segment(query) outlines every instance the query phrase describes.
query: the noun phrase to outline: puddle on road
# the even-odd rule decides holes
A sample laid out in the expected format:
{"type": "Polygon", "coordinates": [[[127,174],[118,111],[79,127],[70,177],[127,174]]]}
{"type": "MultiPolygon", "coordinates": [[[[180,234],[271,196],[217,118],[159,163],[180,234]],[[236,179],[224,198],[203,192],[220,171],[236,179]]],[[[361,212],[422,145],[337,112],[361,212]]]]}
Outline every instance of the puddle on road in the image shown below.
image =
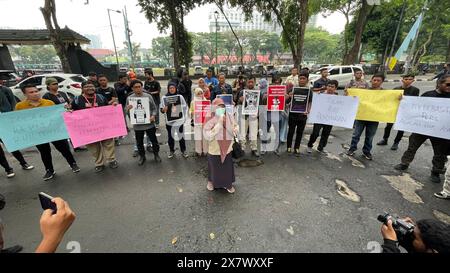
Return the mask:
{"type": "Polygon", "coordinates": [[[347,155],[344,153],[343,152],[342,157],[348,159],[352,162],[352,166],[362,168],[366,168],[364,164],[358,160],[352,157],[347,155]]]}
{"type": "Polygon", "coordinates": [[[345,198],[351,201],[356,202],[360,202],[360,198],[358,194],[349,188],[345,182],[341,180],[337,179],[335,181],[337,185],[337,190],[340,195],[345,198]]]}
{"type": "Polygon", "coordinates": [[[262,160],[258,159],[259,160],[246,159],[242,159],[237,163],[239,167],[257,167],[264,164],[264,162],[262,160]]]}
{"type": "Polygon", "coordinates": [[[450,216],[442,212],[437,210],[433,210],[433,213],[436,218],[442,222],[443,222],[450,225],[450,216]]]}
{"type": "Polygon", "coordinates": [[[413,179],[409,174],[405,173],[405,174],[398,176],[394,176],[382,175],[382,177],[389,181],[391,186],[402,194],[403,198],[407,200],[412,203],[416,203],[419,204],[424,203],[420,196],[415,193],[423,188],[423,184],[413,179]]]}
{"type": "Polygon", "coordinates": [[[343,162],[341,158],[340,157],[333,154],[329,152],[328,151],[326,156],[327,158],[332,160],[336,160],[340,162],[343,162]]]}

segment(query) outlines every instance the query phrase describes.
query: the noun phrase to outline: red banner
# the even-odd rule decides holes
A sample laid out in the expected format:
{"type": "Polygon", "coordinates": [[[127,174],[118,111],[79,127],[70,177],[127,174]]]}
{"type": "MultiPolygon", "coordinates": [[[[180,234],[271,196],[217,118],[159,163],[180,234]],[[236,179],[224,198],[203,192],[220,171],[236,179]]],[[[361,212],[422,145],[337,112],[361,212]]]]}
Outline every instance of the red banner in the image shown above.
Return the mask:
{"type": "Polygon", "coordinates": [[[269,86],[268,88],[267,107],[268,111],[284,111],[285,107],[285,102],[286,86],[269,86]]]}
{"type": "Polygon", "coordinates": [[[194,125],[201,125],[205,123],[207,115],[210,113],[211,106],[211,102],[209,101],[194,101],[194,125]]]}

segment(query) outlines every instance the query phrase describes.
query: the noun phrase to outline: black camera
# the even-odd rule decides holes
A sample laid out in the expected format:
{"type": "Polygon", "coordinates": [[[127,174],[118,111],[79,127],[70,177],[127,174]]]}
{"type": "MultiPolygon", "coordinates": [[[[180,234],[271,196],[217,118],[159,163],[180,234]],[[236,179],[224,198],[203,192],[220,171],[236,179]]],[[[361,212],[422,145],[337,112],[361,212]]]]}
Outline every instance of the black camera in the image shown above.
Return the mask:
{"type": "Polygon", "coordinates": [[[397,236],[398,241],[401,246],[408,250],[410,250],[411,246],[412,246],[412,242],[414,239],[414,228],[415,228],[414,224],[405,221],[399,218],[396,218],[392,216],[388,213],[384,213],[384,214],[379,215],[377,219],[386,225],[390,219],[392,221],[392,225],[394,229],[397,236]]]}

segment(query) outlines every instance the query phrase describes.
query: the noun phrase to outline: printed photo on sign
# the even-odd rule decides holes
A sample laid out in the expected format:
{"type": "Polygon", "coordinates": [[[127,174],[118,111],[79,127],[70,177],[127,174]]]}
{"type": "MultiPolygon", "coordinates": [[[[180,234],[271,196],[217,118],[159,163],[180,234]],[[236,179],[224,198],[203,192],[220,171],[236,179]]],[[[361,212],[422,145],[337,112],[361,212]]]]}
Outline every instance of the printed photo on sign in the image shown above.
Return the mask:
{"type": "Polygon", "coordinates": [[[149,102],[149,98],[145,97],[140,98],[138,97],[130,97],[129,100],[129,104],[133,106],[133,107],[130,111],[130,117],[131,123],[132,125],[141,124],[150,124],[150,113],[149,102]]]}
{"type": "Polygon", "coordinates": [[[169,96],[164,98],[164,103],[168,108],[168,110],[166,114],[166,117],[168,121],[172,121],[176,120],[183,119],[183,110],[181,102],[181,96],[179,95],[175,95],[173,96],[169,96]]]}
{"type": "Polygon", "coordinates": [[[285,102],[286,86],[270,86],[268,87],[267,106],[267,110],[270,111],[284,111],[285,107],[285,102]]]}
{"type": "Polygon", "coordinates": [[[293,92],[293,93],[290,112],[295,113],[306,113],[308,109],[309,104],[312,98],[311,90],[309,88],[299,87],[294,87],[293,92]]]}
{"type": "Polygon", "coordinates": [[[233,96],[230,94],[226,94],[224,95],[217,95],[217,98],[221,98],[224,101],[226,108],[227,113],[232,114],[233,114],[234,105],[233,104],[233,96]]]}
{"type": "Polygon", "coordinates": [[[260,97],[260,91],[256,90],[244,90],[243,92],[244,102],[243,100],[242,114],[245,115],[258,115],[258,109],[260,97]]]}
{"type": "Polygon", "coordinates": [[[209,101],[194,101],[194,125],[201,125],[205,123],[206,122],[206,118],[210,113],[211,106],[211,102],[209,101]]]}

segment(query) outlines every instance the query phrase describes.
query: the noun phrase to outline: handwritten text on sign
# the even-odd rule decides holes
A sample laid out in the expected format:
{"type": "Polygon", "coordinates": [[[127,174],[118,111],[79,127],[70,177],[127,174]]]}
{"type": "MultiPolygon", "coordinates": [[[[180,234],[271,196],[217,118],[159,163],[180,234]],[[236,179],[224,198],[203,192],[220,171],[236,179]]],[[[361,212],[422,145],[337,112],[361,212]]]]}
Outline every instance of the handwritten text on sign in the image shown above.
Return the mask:
{"type": "Polygon", "coordinates": [[[8,151],[10,152],[50,142],[69,138],[65,125],[63,121],[62,114],[65,110],[63,105],[55,105],[57,106],[42,107],[26,110],[17,111],[0,114],[0,137],[3,141],[8,151]]]}
{"type": "Polygon", "coordinates": [[[121,105],[115,106],[107,106],[75,111],[72,113],[65,113],[64,118],[70,137],[75,148],[107,139],[127,135],[127,133],[121,105]]]}
{"type": "Polygon", "coordinates": [[[414,97],[404,97],[400,105],[397,117],[397,120],[394,126],[395,129],[410,132],[447,139],[450,139],[450,99],[442,98],[414,97]]]}
{"type": "Polygon", "coordinates": [[[358,98],[356,97],[340,96],[324,94],[314,94],[313,99],[312,106],[310,114],[309,113],[308,123],[312,123],[323,124],[347,128],[353,128],[354,122],[358,108],[358,98]]]}
{"type": "Polygon", "coordinates": [[[403,94],[403,90],[376,90],[354,89],[349,89],[348,92],[350,96],[355,96],[359,97],[359,107],[356,119],[359,120],[381,122],[395,123],[398,108],[400,103],[399,97],[403,94]]]}

